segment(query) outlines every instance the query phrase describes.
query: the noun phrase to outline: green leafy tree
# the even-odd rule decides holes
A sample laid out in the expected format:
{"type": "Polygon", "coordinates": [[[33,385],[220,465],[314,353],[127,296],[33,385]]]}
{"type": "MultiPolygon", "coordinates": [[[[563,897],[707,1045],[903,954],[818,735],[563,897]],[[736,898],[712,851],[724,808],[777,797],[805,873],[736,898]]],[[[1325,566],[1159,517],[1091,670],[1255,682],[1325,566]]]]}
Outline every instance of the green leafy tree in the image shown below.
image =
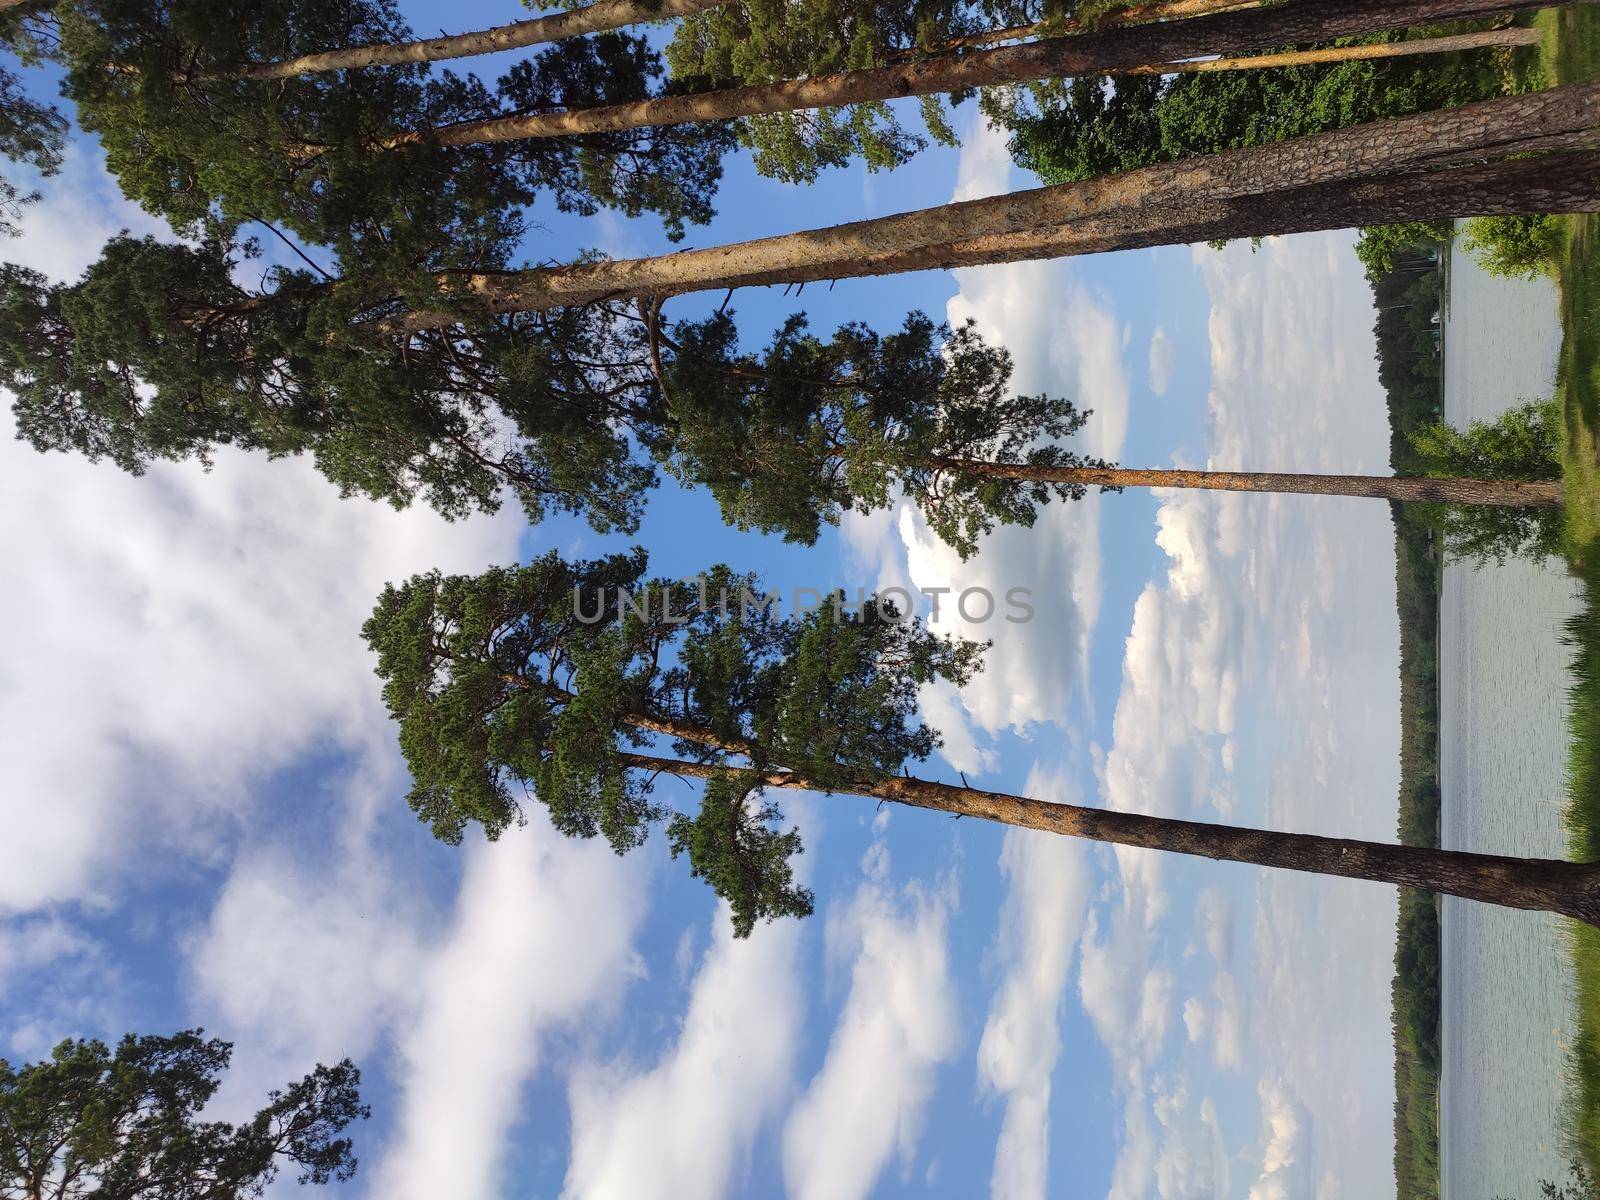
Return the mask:
{"type": "Polygon", "coordinates": [[[446,842],[459,842],[472,824],[493,838],[522,818],[521,795],[536,796],[560,833],[575,837],[603,836],[620,854],[644,843],[653,824],[666,820],[669,848],[731,904],[736,934],[748,935],[757,920],[810,913],[811,894],[794,882],[791,860],[802,849],[797,831],[783,829],[781,810],[764,795],[762,772],[779,766],[802,770],[821,787],[892,774],[930,754],[940,741],[915,715],[917,690],[937,678],[963,684],[977,668],[981,646],[936,638],[886,604],[870,602],[854,613],[838,594],[807,615],[783,615],[765,601],[759,581],[718,566],[692,582],[648,578],[644,553],[569,564],[553,553],[525,567],[493,570],[475,578],[423,575],[385,590],[365,630],[413,779],[410,806],[446,842]],[[713,783],[694,814],[672,813],[654,799],[654,776],[631,765],[630,753],[664,735],[692,762],[717,766],[739,759],[741,769],[713,783]]]}
{"type": "Polygon", "coordinates": [[[1454,224],[1452,219],[1398,223],[1369,227],[1361,231],[1355,250],[1369,280],[1375,284],[1395,269],[1401,260],[1417,253],[1419,246],[1444,246],[1454,237],[1454,224]]]}
{"type": "Polygon", "coordinates": [[[318,1068],[283,1090],[270,1093],[267,1105],[240,1126],[200,1119],[230,1061],[231,1045],[194,1030],[167,1037],[126,1035],[114,1049],[96,1040],[67,1040],[57,1046],[48,1060],[15,1067],[0,1059],[0,1196],[29,1200],[46,1196],[67,1200],[229,1200],[259,1196],[284,1166],[297,1172],[302,1185],[350,1180],[357,1166],[346,1128],[370,1114],[358,1097],[359,1071],[348,1061],[318,1068]]]}
{"type": "MultiPolygon", "coordinates": [[[[1600,1192],[1588,1171],[1581,1161],[1575,1159],[1570,1165],[1568,1178],[1565,1182],[1541,1181],[1538,1194],[1541,1200],[1596,1200],[1600,1192]]],[[[1502,1197],[1497,1200],[1510,1200],[1502,1197]]]]}
{"type": "Polygon", "coordinates": [[[1410,439],[1418,464],[1426,474],[1438,476],[1487,477],[1514,479],[1545,479],[1560,478],[1559,407],[1549,401],[1525,403],[1504,411],[1490,421],[1474,421],[1464,430],[1441,420],[1415,430],[1410,439]]]}
{"type": "MultiPolygon", "coordinates": [[[[1064,182],[1190,156],[1258,145],[1393,116],[1448,107],[1501,94],[1507,85],[1496,52],[1479,51],[1425,60],[1354,61],[1271,70],[1121,78],[1109,83],[1081,77],[1052,88],[1034,88],[1018,97],[1033,101],[994,109],[1012,131],[1012,156],[1047,182],[1064,182]]],[[[1449,221],[1423,221],[1365,229],[1357,249],[1371,279],[1383,275],[1394,251],[1424,237],[1448,240],[1449,221]]],[[[1339,42],[1393,41],[1408,36],[1403,30],[1339,42]]]]}
{"type": "Polygon", "coordinates": [[[1545,213],[1471,218],[1466,224],[1465,246],[1490,273],[1512,278],[1534,278],[1553,273],[1565,244],[1564,224],[1559,217],[1545,213]]]}
{"type": "MultiPolygon", "coordinates": [[[[1412,452],[1423,473],[1436,478],[1465,477],[1540,480],[1561,479],[1558,406],[1552,402],[1527,403],[1503,412],[1491,422],[1474,421],[1465,431],[1441,420],[1416,430],[1410,438],[1412,452]]],[[[1562,526],[1560,509],[1516,508],[1489,509],[1444,505],[1424,507],[1418,515],[1441,532],[1447,554],[1469,561],[1501,563],[1514,555],[1541,558],[1561,554],[1562,526]]]]}
{"type": "MultiPolygon", "coordinates": [[[[1355,61],[1272,70],[1127,77],[1111,81],[1083,78],[1067,81],[1056,93],[1045,92],[1036,105],[1009,113],[1014,157],[1048,182],[1064,182],[1181,158],[1264,144],[1391,116],[1445,107],[1497,94],[1494,77],[1465,56],[1457,62],[1355,61]]],[[[1391,33],[1358,40],[1390,40],[1404,35],[1391,33]]]]}

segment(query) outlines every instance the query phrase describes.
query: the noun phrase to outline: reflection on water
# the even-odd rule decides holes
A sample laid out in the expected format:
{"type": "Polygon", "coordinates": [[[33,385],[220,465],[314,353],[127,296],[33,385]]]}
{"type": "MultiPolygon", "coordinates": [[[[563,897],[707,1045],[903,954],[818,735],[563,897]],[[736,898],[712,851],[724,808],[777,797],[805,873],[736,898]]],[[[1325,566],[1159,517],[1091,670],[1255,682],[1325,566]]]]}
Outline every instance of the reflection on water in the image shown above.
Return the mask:
{"type": "MultiPolygon", "coordinates": [[[[1497,567],[1448,566],[1444,574],[1440,620],[1442,842],[1445,848],[1564,858],[1567,669],[1571,653],[1561,642],[1565,621],[1578,609],[1578,586],[1561,563],[1536,564],[1519,560],[1497,567]]],[[[1493,1200],[1495,1196],[1535,1197],[1539,1178],[1564,1178],[1564,1158],[1559,1133],[1565,1095],[1566,1050],[1574,1034],[1572,975],[1555,918],[1446,899],[1443,911],[1441,1166],[1446,1200],[1493,1200]]],[[[1445,410],[1453,423],[1488,417],[1523,400],[1549,396],[1560,339],[1554,285],[1496,280],[1458,251],[1452,258],[1445,340],[1445,410]]]]}

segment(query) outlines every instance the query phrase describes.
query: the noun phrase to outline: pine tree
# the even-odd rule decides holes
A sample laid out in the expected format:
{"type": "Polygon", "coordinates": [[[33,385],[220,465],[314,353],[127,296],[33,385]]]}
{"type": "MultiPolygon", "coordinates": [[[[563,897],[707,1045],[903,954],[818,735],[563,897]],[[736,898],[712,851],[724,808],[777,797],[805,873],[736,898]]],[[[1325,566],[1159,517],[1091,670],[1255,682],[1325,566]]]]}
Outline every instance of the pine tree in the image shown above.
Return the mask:
{"type": "Polygon", "coordinates": [[[502,489],[509,488],[533,521],[552,510],[582,512],[599,529],[632,529],[654,473],[637,459],[629,437],[651,446],[661,423],[657,391],[628,332],[596,308],[574,308],[392,339],[357,318],[399,302],[381,280],[337,289],[309,271],[279,271],[278,288],[263,298],[234,283],[235,254],[216,243],[197,248],[119,237],[77,285],[51,287],[36,272],[0,265],[0,378],[15,393],[18,434],[40,450],[64,450],[106,459],[136,474],[157,460],[206,459],[216,446],[233,445],[278,456],[305,453],[345,494],[360,493],[401,506],[420,498],[448,517],[497,507],[502,489]],[[592,364],[616,364],[607,376],[592,364]]]}
{"type": "MultiPolygon", "coordinates": [[[[1591,137],[1600,115],[1600,84],[1590,82],[1396,118],[1080,181],[745,242],[652,258],[604,261],[440,281],[443,295],[493,313],[555,307],[621,296],[657,297],[775,283],[792,284],[1202,241],[1462,215],[1600,210],[1591,137]]],[[[454,319],[444,308],[413,311],[395,326],[414,330],[454,319]]]]}
{"type": "MultiPolygon", "coordinates": [[[[1528,0],[1297,0],[1293,4],[1224,11],[1174,21],[1129,25],[999,47],[904,57],[890,48],[941,36],[961,19],[941,5],[921,5],[891,14],[872,2],[846,6],[842,16],[833,4],[782,5],[774,30],[752,21],[746,6],[718,7],[680,26],[673,59],[675,92],[625,104],[553,111],[526,108],[516,114],[413,130],[382,140],[387,146],[419,139],[441,145],[464,146],[696,123],[739,122],[740,138],[753,149],[760,171],[793,182],[810,182],[821,168],[859,157],[874,167],[895,167],[927,143],[906,131],[887,107],[888,100],[921,96],[928,130],[948,145],[954,141],[938,97],[1070,77],[1161,74],[1172,63],[1220,55],[1236,70],[1250,67],[1249,55],[1286,46],[1328,41],[1410,26],[1500,16],[1531,6],[1528,0]]],[[[1270,58],[1262,66],[1285,65],[1270,58]]]]}
{"type": "Polygon", "coordinates": [[[281,79],[306,74],[380,66],[438,62],[556,42],[609,31],[636,24],[665,21],[696,14],[731,0],[597,0],[571,9],[471,32],[432,38],[350,45],[276,61],[244,63],[227,69],[222,73],[256,79],[281,79]]]}
{"type": "Polygon", "coordinates": [[[534,521],[553,511],[581,513],[598,529],[634,529],[657,462],[686,484],[708,486],[729,522],[809,544],[845,510],[871,511],[910,496],[938,535],[966,555],[995,524],[1031,525],[1041,504],[1079,498],[1091,487],[1159,486],[1360,496],[1469,505],[1560,506],[1560,482],[1519,478],[1407,478],[1130,469],[1080,455],[1069,443],[1089,417],[1066,398],[1012,393],[1010,357],[967,326],[951,331],[914,312],[889,336],[849,323],[825,341],[810,332],[802,315],[787,320],[760,354],[742,352],[731,312],[664,328],[658,306],[634,313],[601,304],[534,312],[393,337],[348,317],[372,302],[299,271],[266,297],[249,296],[231,280],[233,261],[221,250],[118,239],[80,284],[53,288],[20,267],[0,267],[0,381],[15,392],[18,434],[40,450],[68,450],[140,473],[151,461],[201,458],[229,443],[277,456],[306,453],[340,489],[404,505],[420,498],[448,517],[495,508],[508,488],[534,521]]]}
{"type": "Polygon", "coordinates": [[[897,332],[885,337],[860,324],[845,325],[825,342],[810,333],[802,316],[790,319],[759,356],[738,351],[734,319],[725,311],[706,320],[652,333],[671,429],[655,446],[677,478],[709,487],[730,522],[809,543],[844,511],[883,508],[904,495],[917,504],[934,532],[965,556],[975,552],[979,537],[998,524],[1031,525],[1043,503],[1080,499],[1089,488],[1153,487],[1339,496],[1499,508],[1559,508],[1563,495],[1558,470],[1530,471],[1521,461],[1503,473],[1486,470],[1492,460],[1458,455],[1449,467],[1414,477],[1124,468],[1079,454],[1069,443],[1092,415],[1062,397],[1015,394],[1009,387],[1013,364],[1004,349],[985,343],[971,324],[951,331],[914,312],[897,332]]]}
{"type": "MultiPolygon", "coordinates": [[[[28,95],[18,74],[0,65],[0,156],[11,162],[26,165],[46,177],[54,175],[60,168],[67,121],[54,107],[40,103],[28,95]]],[[[38,61],[39,50],[20,14],[0,6],[0,42],[25,65],[38,61]]],[[[16,223],[24,206],[38,199],[38,193],[24,190],[0,174],[0,234],[14,235],[18,232],[16,223]]]]}
{"type": "Polygon", "coordinates": [[[783,829],[780,810],[763,796],[757,772],[779,764],[800,764],[814,779],[843,782],[860,774],[892,774],[931,753],[939,739],[915,718],[917,688],[937,679],[963,683],[975,667],[979,646],[942,640],[874,605],[849,618],[838,595],[805,616],[783,616],[765,603],[760,581],[718,566],[692,584],[647,578],[645,555],[636,553],[568,565],[553,552],[526,567],[495,570],[475,578],[423,575],[385,591],[363,634],[374,650],[413,778],[410,806],[446,842],[459,842],[471,824],[493,838],[522,817],[520,795],[534,795],[563,835],[604,838],[621,854],[645,842],[652,826],[666,821],[669,845],[732,907],[735,933],[747,936],[757,920],[810,913],[811,894],[794,882],[791,860],[801,849],[797,831],[783,829]],[[734,747],[749,768],[717,777],[696,813],[673,813],[655,800],[651,778],[626,764],[649,733],[667,736],[698,761],[723,764],[734,747]]]}
{"type": "Polygon", "coordinates": [[[358,1097],[359,1071],[347,1060],[332,1067],[319,1066],[301,1080],[269,1095],[267,1105],[238,1127],[200,1118],[230,1061],[231,1045],[192,1029],[169,1037],[126,1035],[114,1049],[94,1039],[60,1042],[48,1060],[14,1067],[0,1058],[0,1194],[78,1200],[161,1197],[165,1200],[242,1200],[259,1195],[284,1166],[297,1172],[302,1185],[350,1180],[357,1166],[345,1129],[369,1113],[358,1097]]]}
{"type": "Polygon", "coordinates": [[[471,75],[430,74],[420,65],[259,81],[217,73],[241,55],[275,59],[331,45],[404,39],[410,34],[390,0],[277,0],[238,8],[202,0],[80,0],[56,13],[65,93],[76,105],[82,127],[101,138],[110,168],[130,196],[186,233],[225,237],[251,221],[277,222],[348,260],[354,246],[385,247],[516,223],[510,215],[544,195],[566,211],[588,214],[607,206],[628,215],[658,213],[672,236],[681,237],[685,223],[707,221],[730,134],[717,126],[627,132],[452,152],[433,145],[395,142],[396,134],[494,118],[507,112],[628,103],[649,96],[664,72],[659,55],[639,36],[616,33],[564,40],[515,65],[493,90],[471,75]],[[386,154],[373,149],[387,139],[396,147],[386,154]]]}
{"type": "Polygon", "coordinates": [[[478,823],[491,838],[520,817],[523,793],[546,806],[557,829],[574,836],[604,834],[619,851],[637,847],[668,811],[652,799],[661,774],[705,780],[709,788],[699,813],[671,816],[668,844],[731,903],[737,933],[748,933],[756,920],[809,912],[810,896],[795,886],[790,858],[801,849],[795,830],[782,831],[771,788],[847,794],[1105,842],[1396,884],[1512,907],[1550,910],[1600,925],[1600,865],[1521,859],[1231,827],[1058,804],[910,777],[904,768],[937,748],[939,735],[915,719],[917,688],[939,678],[960,685],[978,668],[982,646],[938,639],[893,606],[871,599],[854,612],[840,592],[806,615],[774,616],[757,581],[717,567],[696,581],[645,580],[644,556],[568,565],[552,554],[527,567],[492,571],[475,578],[426,575],[385,591],[363,633],[379,657],[379,672],[414,782],[410,805],[448,842],[478,823]],[[647,752],[652,738],[670,739],[675,758],[647,752]]]}

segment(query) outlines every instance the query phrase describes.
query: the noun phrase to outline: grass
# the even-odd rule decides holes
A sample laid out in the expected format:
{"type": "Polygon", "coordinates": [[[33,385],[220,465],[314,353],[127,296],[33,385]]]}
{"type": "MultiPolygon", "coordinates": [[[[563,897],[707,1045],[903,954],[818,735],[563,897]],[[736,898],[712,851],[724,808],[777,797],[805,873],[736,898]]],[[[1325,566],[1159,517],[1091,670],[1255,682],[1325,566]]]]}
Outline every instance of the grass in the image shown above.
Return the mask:
{"type": "MultiPolygon", "coordinates": [[[[1589,214],[1564,217],[1565,235],[1554,265],[1559,290],[1563,340],[1557,375],[1557,395],[1563,416],[1562,459],[1565,499],[1565,542],[1572,570],[1583,582],[1586,600],[1582,613],[1570,623],[1568,636],[1574,652],[1568,776],[1569,802],[1566,818],[1572,857],[1580,861],[1600,861],[1600,217],[1589,214]]],[[[1571,923],[1569,943],[1576,973],[1578,1000],[1578,1034],[1574,1050],[1573,1093],[1567,1124],[1573,1152],[1593,1174],[1600,1169],[1600,929],[1571,923]]],[[[1600,77],[1600,17],[1588,6],[1540,12],[1535,21],[1541,31],[1540,62],[1548,80],[1560,84],[1600,77]]]]}
{"type": "MultiPolygon", "coordinates": [[[[1560,293],[1560,312],[1564,335],[1556,384],[1564,418],[1563,471],[1566,499],[1566,539],[1569,556],[1579,574],[1588,579],[1584,566],[1600,555],[1600,215],[1589,214],[1564,217],[1565,238],[1554,265],[1560,293]]],[[[1540,64],[1547,78],[1558,85],[1600,77],[1600,16],[1586,6],[1541,11],[1534,20],[1541,31],[1540,64]]]]}

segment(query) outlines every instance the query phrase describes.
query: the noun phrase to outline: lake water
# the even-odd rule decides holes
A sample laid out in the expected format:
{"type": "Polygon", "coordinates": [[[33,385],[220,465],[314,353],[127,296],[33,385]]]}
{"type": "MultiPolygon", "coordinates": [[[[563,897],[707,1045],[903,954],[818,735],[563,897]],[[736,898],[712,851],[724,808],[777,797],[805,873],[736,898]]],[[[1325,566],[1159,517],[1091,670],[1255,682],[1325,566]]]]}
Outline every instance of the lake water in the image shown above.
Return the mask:
{"type": "MultiPolygon", "coordinates": [[[[1564,623],[1577,607],[1577,586],[1558,562],[1541,566],[1520,560],[1498,567],[1447,566],[1441,598],[1441,718],[1442,844],[1447,848],[1530,856],[1565,857],[1563,825],[1568,650],[1561,641],[1564,623]]],[[[1443,910],[1443,984],[1441,1152],[1445,1200],[1537,1197],[1539,1179],[1565,1177],[1560,1125],[1565,1095],[1566,1056],[1574,1031],[1572,978],[1556,918],[1446,899],[1443,910]]],[[[1521,400],[1549,396],[1561,338],[1554,285],[1496,280],[1459,251],[1452,258],[1445,332],[1445,414],[1456,425],[1491,416],[1521,400]]]]}

